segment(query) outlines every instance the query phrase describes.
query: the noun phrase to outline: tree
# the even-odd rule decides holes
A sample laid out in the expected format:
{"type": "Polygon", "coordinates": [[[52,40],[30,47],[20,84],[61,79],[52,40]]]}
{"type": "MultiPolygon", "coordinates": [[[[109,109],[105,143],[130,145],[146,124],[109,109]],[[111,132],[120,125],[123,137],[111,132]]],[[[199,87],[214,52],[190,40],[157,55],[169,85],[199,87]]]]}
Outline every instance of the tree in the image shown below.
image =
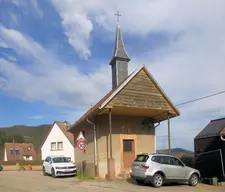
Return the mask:
{"type": "Polygon", "coordinates": [[[4,132],[0,132],[0,145],[3,145],[5,143],[6,137],[6,136],[4,132]]]}
{"type": "Polygon", "coordinates": [[[24,143],[25,141],[24,137],[19,134],[14,134],[12,135],[11,135],[7,137],[5,142],[7,142],[12,143],[13,141],[14,138],[14,142],[17,143],[24,143]]]}

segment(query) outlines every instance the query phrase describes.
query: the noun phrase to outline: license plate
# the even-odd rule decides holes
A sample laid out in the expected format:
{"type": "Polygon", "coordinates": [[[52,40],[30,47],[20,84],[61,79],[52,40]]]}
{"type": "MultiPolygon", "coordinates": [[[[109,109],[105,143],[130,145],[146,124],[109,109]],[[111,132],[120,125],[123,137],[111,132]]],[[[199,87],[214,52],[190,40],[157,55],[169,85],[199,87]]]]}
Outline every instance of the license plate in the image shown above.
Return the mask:
{"type": "Polygon", "coordinates": [[[65,172],[70,172],[72,170],[65,170],[65,172]]]}

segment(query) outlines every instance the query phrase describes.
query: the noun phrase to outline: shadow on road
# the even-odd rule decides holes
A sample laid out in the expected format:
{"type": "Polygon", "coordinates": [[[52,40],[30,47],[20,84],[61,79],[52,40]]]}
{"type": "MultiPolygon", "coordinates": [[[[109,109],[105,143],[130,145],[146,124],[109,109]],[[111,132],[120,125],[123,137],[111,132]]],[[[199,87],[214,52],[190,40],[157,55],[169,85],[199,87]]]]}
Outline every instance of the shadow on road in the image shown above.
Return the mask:
{"type": "MultiPolygon", "coordinates": [[[[149,183],[137,184],[137,183],[134,179],[130,178],[127,178],[126,181],[131,184],[138,186],[153,186],[149,183]]],[[[177,187],[181,186],[181,187],[185,186],[189,186],[185,183],[166,183],[162,186],[164,187],[177,186],[177,187]]]]}

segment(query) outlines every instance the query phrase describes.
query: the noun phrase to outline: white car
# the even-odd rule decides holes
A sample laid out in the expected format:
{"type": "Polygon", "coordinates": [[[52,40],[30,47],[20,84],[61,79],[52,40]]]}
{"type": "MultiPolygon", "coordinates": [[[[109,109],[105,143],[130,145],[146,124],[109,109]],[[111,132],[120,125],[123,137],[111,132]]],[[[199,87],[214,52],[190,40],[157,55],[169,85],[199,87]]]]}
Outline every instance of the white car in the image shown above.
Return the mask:
{"type": "Polygon", "coordinates": [[[63,156],[49,156],[44,160],[42,169],[43,171],[43,175],[50,175],[55,178],[55,177],[60,176],[75,176],[77,173],[76,165],[70,161],[69,161],[67,157],[63,156]]]}

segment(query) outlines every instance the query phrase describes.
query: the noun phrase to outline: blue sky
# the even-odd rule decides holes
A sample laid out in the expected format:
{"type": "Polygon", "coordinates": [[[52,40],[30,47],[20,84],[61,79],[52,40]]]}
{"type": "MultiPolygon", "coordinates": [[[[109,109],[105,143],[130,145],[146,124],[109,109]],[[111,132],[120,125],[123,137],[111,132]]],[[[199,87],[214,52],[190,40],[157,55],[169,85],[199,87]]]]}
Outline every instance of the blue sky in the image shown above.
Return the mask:
{"type": "MultiPolygon", "coordinates": [[[[47,123],[51,123],[55,120],[74,122],[93,104],[111,89],[111,73],[109,63],[113,51],[116,26],[116,18],[114,14],[119,9],[122,15],[120,22],[126,49],[131,59],[129,66],[129,73],[144,63],[158,82],[175,104],[224,90],[225,86],[225,77],[223,73],[225,69],[225,24],[223,20],[225,16],[225,4],[223,0],[216,1],[204,0],[182,2],[178,0],[173,0],[169,2],[165,0],[144,0],[140,2],[121,1],[85,0],[81,2],[77,0],[67,0],[63,1],[57,0],[0,0],[0,103],[1,107],[0,114],[0,126],[9,126],[17,124],[36,125],[47,123]]],[[[193,149],[193,137],[212,119],[224,116],[225,109],[224,94],[212,98],[184,106],[180,108],[181,116],[172,120],[172,146],[193,149]]],[[[167,147],[163,136],[167,134],[166,129],[166,123],[162,123],[157,132],[159,148],[167,147]]]]}

